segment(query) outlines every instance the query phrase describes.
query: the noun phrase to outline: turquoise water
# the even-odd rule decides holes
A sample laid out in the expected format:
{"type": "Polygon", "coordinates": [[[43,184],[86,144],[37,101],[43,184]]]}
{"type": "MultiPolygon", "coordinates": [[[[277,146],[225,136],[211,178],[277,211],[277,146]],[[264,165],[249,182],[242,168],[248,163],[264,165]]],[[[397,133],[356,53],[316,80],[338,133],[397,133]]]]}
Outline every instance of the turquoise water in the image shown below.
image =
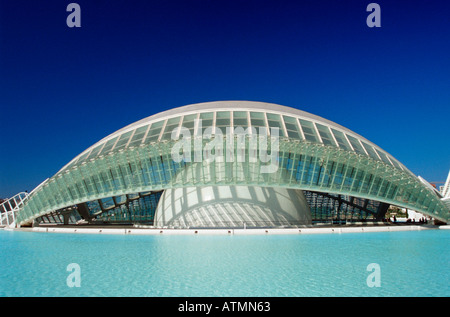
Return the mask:
{"type": "Polygon", "coordinates": [[[398,232],[297,235],[219,236],[143,236],[15,232],[0,230],[0,296],[215,296],[371,296],[450,296],[449,254],[450,230],[433,230],[398,232]],[[67,278],[72,272],[66,269],[70,263],[78,263],[80,287],[68,287],[67,278]],[[372,288],[367,285],[367,277],[376,273],[381,286],[372,288]],[[380,270],[376,272],[366,270],[370,263],[378,264],[380,270]]]}

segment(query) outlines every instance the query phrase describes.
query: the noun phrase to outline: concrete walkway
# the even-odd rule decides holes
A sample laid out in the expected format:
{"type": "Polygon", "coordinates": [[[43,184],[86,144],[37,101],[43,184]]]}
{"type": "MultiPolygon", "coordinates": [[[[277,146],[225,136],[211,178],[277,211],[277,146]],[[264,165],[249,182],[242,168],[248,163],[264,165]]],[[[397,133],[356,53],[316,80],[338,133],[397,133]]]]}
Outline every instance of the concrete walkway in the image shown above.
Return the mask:
{"type": "Polygon", "coordinates": [[[18,231],[46,232],[55,233],[104,234],[119,234],[142,235],[253,235],[284,234],[324,234],[372,232],[418,231],[419,230],[442,229],[450,229],[450,226],[416,225],[401,225],[399,226],[388,225],[384,226],[360,226],[348,227],[342,226],[315,228],[316,227],[294,228],[276,228],[240,229],[181,229],[159,228],[137,228],[133,227],[123,228],[107,228],[95,227],[97,228],[82,227],[78,228],[74,227],[39,227],[14,229],[18,231]]]}

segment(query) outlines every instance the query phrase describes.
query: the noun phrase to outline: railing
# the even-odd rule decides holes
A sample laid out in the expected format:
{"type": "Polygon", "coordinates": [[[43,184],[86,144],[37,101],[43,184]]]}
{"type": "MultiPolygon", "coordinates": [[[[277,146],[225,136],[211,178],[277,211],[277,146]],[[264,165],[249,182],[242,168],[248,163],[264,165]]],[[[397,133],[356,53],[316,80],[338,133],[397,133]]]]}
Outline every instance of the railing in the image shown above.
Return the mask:
{"type": "Polygon", "coordinates": [[[173,221],[166,223],[163,221],[158,222],[158,221],[153,222],[153,227],[158,228],[169,228],[184,229],[188,228],[192,229],[203,228],[216,228],[214,229],[223,228],[221,229],[230,228],[240,228],[244,229],[257,228],[277,228],[302,227],[308,225],[303,221],[279,221],[275,220],[261,221],[254,220],[256,221],[238,221],[240,220],[232,221],[223,221],[219,220],[213,221],[207,221],[204,219],[187,222],[181,221],[173,221]]]}
{"type": "Polygon", "coordinates": [[[6,226],[11,227],[15,227],[15,217],[17,212],[28,198],[29,194],[25,192],[20,192],[22,193],[17,194],[11,198],[4,200],[0,205],[0,227],[4,227],[6,226]]]}

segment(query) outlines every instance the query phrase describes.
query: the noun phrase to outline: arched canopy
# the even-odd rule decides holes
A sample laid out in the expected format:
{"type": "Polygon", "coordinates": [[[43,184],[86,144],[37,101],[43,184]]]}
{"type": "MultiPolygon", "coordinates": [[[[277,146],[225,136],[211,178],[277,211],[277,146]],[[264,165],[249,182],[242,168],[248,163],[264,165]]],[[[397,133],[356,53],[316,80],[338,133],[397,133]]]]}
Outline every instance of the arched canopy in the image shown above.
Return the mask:
{"type": "Polygon", "coordinates": [[[198,126],[194,126],[195,119],[201,120],[203,129],[209,126],[224,130],[225,127],[235,127],[239,126],[245,129],[249,127],[259,128],[264,127],[270,131],[270,127],[278,127],[280,131],[280,136],[308,142],[336,147],[370,157],[410,173],[400,162],[376,145],[361,136],[342,126],[321,117],[296,109],[271,103],[242,101],[221,101],[196,104],[181,107],[162,112],[135,122],[107,136],[84,151],[62,168],[61,172],[109,153],[153,143],[170,140],[173,129],[179,126],[187,127],[192,134],[197,133],[198,126]]]}

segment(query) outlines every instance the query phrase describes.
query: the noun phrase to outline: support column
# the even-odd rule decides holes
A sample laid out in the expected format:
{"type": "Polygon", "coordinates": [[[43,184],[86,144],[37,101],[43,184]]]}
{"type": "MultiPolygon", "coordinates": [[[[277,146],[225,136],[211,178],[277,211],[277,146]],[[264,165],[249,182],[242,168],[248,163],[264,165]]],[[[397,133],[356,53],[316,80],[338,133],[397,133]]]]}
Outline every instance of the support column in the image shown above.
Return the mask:
{"type": "Polygon", "coordinates": [[[80,203],[82,204],[78,204],[77,207],[78,212],[83,219],[90,222],[91,220],[91,216],[89,212],[89,208],[88,208],[86,203],[80,203]]]}
{"type": "Polygon", "coordinates": [[[381,202],[379,206],[378,207],[377,213],[376,213],[375,217],[377,220],[381,220],[384,219],[386,213],[390,205],[391,204],[383,203],[381,202]]]}

